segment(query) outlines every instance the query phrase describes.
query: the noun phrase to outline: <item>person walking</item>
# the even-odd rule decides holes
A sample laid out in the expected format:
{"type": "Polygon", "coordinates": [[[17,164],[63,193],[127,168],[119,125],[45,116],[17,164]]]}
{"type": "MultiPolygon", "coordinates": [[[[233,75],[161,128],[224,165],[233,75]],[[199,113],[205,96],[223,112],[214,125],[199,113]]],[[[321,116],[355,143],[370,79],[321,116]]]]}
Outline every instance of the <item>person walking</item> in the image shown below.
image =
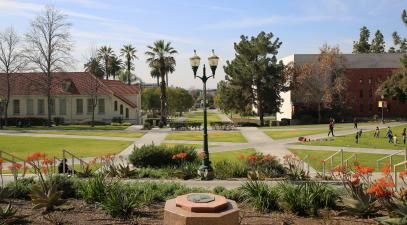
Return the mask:
{"type": "Polygon", "coordinates": [[[380,132],[379,127],[377,126],[375,131],[374,134],[374,138],[379,138],[380,132]]]}
{"type": "Polygon", "coordinates": [[[354,128],[357,129],[358,127],[358,122],[356,117],[355,116],[353,121],[354,125],[354,128]]]}
{"type": "Polygon", "coordinates": [[[355,143],[358,144],[359,137],[359,133],[357,130],[355,137],[355,143]]]}
{"type": "Polygon", "coordinates": [[[388,139],[388,143],[393,143],[394,144],[393,140],[393,136],[392,131],[390,127],[388,127],[387,134],[388,139]]]}
{"type": "Polygon", "coordinates": [[[333,137],[334,135],[334,125],[332,121],[329,123],[329,127],[328,138],[331,133],[333,137]]]}
{"type": "Polygon", "coordinates": [[[404,128],[401,135],[402,135],[402,138],[403,144],[406,144],[406,128],[404,128]]]}

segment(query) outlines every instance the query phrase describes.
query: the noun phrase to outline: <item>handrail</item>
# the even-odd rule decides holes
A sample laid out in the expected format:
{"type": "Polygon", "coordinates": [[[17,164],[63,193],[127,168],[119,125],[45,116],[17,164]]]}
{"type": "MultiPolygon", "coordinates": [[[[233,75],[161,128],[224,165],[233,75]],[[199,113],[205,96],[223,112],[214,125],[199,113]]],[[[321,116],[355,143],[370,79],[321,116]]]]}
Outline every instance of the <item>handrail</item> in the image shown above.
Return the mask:
{"type": "Polygon", "coordinates": [[[325,178],[326,170],[326,161],[330,160],[330,164],[329,168],[330,172],[333,164],[333,157],[337,155],[338,154],[342,155],[341,156],[341,163],[340,163],[343,168],[344,159],[342,158],[344,157],[343,154],[343,149],[341,149],[339,150],[333,154],[322,161],[323,166],[322,170],[323,168],[322,174],[323,172],[323,178],[325,178]]]}
{"type": "Polygon", "coordinates": [[[407,164],[407,160],[404,161],[394,165],[393,167],[394,177],[394,182],[396,190],[397,188],[397,177],[398,179],[397,175],[397,171],[396,169],[398,166],[405,165],[407,164]]]}
{"type": "Polygon", "coordinates": [[[351,156],[344,160],[344,162],[347,169],[348,167],[348,161],[353,158],[355,158],[356,161],[357,159],[357,154],[355,153],[351,155],[351,156]]]}
{"type": "MultiPolygon", "coordinates": [[[[23,172],[21,176],[24,177],[26,173],[26,164],[27,164],[26,160],[23,159],[14,155],[1,150],[0,151],[0,158],[4,159],[4,160],[9,162],[12,163],[17,163],[17,159],[18,160],[23,163],[23,172]],[[3,157],[3,154],[8,156],[12,158],[11,160],[3,157]]],[[[3,163],[0,163],[0,167],[2,164],[3,163]]]]}
{"type": "Polygon", "coordinates": [[[71,172],[73,176],[74,172],[75,159],[79,161],[80,163],[81,168],[83,168],[83,164],[88,165],[88,163],[84,161],[83,160],[72,153],[64,149],[62,151],[62,156],[63,172],[65,175],[66,171],[66,163],[65,158],[66,160],[66,154],[70,155],[72,157],[71,161],[72,163],[72,167],[71,172]]]}
{"type": "Polygon", "coordinates": [[[380,168],[380,161],[384,160],[385,159],[389,158],[389,164],[392,165],[393,165],[393,157],[394,155],[398,155],[403,152],[404,152],[404,159],[407,160],[407,149],[405,150],[401,150],[394,153],[388,155],[376,160],[376,167],[379,172],[380,168]]]}
{"type": "Polygon", "coordinates": [[[304,171],[305,169],[305,162],[307,165],[307,171],[309,174],[310,170],[309,172],[310,168],[309,163],[308,158],[309,160],[309,155],[306,155],[302,160],[302,166],[304,171]]]}

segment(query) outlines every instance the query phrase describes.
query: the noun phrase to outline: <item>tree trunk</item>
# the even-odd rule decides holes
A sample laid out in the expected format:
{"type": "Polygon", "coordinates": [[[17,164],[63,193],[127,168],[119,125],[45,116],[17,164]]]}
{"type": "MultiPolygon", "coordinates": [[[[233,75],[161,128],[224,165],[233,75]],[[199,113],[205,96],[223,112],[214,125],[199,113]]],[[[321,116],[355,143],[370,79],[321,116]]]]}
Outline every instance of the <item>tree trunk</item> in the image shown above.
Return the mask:
{"type": "Polygon", "coordinates": [[[168,73],[166,73],[166,86],[168,87],[169,82],[168,81],[168,73]]]}
{"type": "Polygon", "coordinates": [[[166,125],[166,117],[167,109],[166,111],[167,106],[166,101],[166,88],[165,75],[163,74],[161,78],[161,83],[160,87],[161,95],[160,109],[161,107],[160,114],[160,122],[159,127],[161,128],[166,125]]]}
{"type": "Polygon", "coordinates": [[[157,76],[157,88],[160,84],[159,83],[159,76],[157,76]]]}
{"type": "Polygon", "coordinates": [[[128,72],[127,76],[128,84],[129,86],[131,83],[131,78],[130,80],[131,72],[130,74],[131,67],[130,60],[128,60],[127,68],[128,72]]]}
{"type": "Polygon", "coordinates": [[[260,121],[260,126],[264,126],[264,113],[263,108],[261,104],[259,104],[258,109],[258,114],[260,121]]]}
{"type": "Polygon", "coordinates": [[[48,71],[47,78],[48,78],[47,81],[47,100],[48,116],[48,127],[51,127],[51,91],[52,83],[51,76],[52,76],[50,71],[48,71]]]}
{"type": "Polygon", "coordinates": [[[5,103],[4,107],[5,106],[3,110],[5,110],[4,113],[4,117],[5,121],[4,122],[4,126],[6,126],[7,128],[8,122],[8,109],[10,98],[11,92],[10,85],[11,87],[10,82],[10,77],[8,69],[7,70],[7,95],[5,103]]]}
{"type": "Polygon", "coordinates": [[[321,121],[321,103],[318,103],[318,122],[320,125],[321,121]]]}

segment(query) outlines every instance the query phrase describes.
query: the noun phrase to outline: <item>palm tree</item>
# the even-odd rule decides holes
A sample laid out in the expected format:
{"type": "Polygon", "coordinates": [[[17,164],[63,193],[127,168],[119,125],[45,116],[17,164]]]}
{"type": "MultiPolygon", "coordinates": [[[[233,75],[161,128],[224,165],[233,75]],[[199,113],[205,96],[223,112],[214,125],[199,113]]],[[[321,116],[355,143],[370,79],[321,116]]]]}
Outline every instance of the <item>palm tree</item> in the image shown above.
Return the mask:
{"type": "Polygon", "coordinates": [[[127,72],[128,76],[127,77],[128,79],[127,82],[129,86],[131,84],[131,80],[130,77],[132,66],[131,68],[132,62],[132,60],[138,59],[136,55],[137,50],[130,44],[126,45],[125,44],[121,50],[121,57],[122,55],[125,59],[125,63],[127,68],[127,72]]]}
{"type": "Polygon", "coordinates": [[[92,74],[101,79],[103,79],[104,73],[103,68],[98,57],[90,57],[89,61],[86,63],[84,65],[85,72],[88,72],[92,74]]]}
{"type": "Polygon", "coordinates": [[[150,72],[150,74],[152,78],[156,78],[157,80],[157,86],[159,86],[159,82],[160,74],[158,69],[156,68],[152,68],[150,72]]]}
{"type": "Polygon", "coordinates": [[[98,51],[98,57],[104,60],[104,71],[106,80],[108,80],[110,76],[109,71],[110,71],[109,66],[109,59],[114,53],[111,47],[107,46],[102,46],[98,51]]]}
{"type": "Polygon", "coordinates": [[[160,127],[166,125],[167,105],[166,87],[165,76],[170,71],[171,67],[174,72],[176,62],[173,56],[177,51],[171,46],[171,42],[167,42],[167,43],[163,40],[159,40],[154,42],[153,46],[146,46],[149,50],[144,53],[148,56],[146,61],[149,65],[150,68],[158,70],[161,81],[160,88],[161,95],[160,116],[160,127]]]}
{"type": "Polygon", "coordinates": [[[114,54],[110,57],[109,58],[108,62],[109,68],[109,74],[111,74],[113,76],[113,80],[115,80],[116,76],[118,73],[122,68],[123,63],[121,59],[120,59],[115,55],[114,54]]]}

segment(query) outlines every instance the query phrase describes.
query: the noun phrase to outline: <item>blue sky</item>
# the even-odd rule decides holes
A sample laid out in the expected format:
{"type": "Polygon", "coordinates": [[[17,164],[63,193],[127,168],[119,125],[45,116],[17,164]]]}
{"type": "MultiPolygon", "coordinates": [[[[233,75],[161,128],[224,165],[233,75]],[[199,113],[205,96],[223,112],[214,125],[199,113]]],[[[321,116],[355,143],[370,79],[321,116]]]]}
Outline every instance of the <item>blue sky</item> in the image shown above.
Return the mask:
{"type": "MultiPolygon", "coordinates": [[[[46,4],[55,6],[67,14],[72,25],[72,33],[75,44],[73,55],[77,63],[69,70],[82,70],[83,63],[90,54],[92,48],[107,45],[112,46],[117,54],[123,44],[132,43],[137,49],[139,59],[136,63],[136,74],[147,82],[152,82],[144,55],[147,46],[155,40],[161,39],[172,41],[173,45],[178,51],[176,72],[170,76],[170,84],[187,88],[194,87],[201,88],[201,83],[193,78],[188,59],[196,48],[204,63],[212,47],[221,59],[221,65],[234,56],[233,45],[242,34],[250,36],[255,35],[261,31],[271,32],[283,42],[279,54],[279,58],[295,53],[317,53],[320,46],[326,43],[339,46],[344,53],[350,53],[352,49],[352,41],[358,39],[360,26],[366,25],[373,34],[378,28],[384,33],[387,48],[392,45],[391,35],[392,31],[398,31],[403,37],[407,37],[407,28],[400,20],[401,10],[407,8],[407,0],[287,0],[283,1],[271,0],[163,0],[59,0],[50,1],[30,0],[0,0],[0,30],[12,25],[21,35],[28,30],[30,20],[40,13],[46,4]]],[[[216,87],[217,82],[224,78],[223,68],[219,66],[216,79],[209,81],[208,87],[216,87]]]]}

